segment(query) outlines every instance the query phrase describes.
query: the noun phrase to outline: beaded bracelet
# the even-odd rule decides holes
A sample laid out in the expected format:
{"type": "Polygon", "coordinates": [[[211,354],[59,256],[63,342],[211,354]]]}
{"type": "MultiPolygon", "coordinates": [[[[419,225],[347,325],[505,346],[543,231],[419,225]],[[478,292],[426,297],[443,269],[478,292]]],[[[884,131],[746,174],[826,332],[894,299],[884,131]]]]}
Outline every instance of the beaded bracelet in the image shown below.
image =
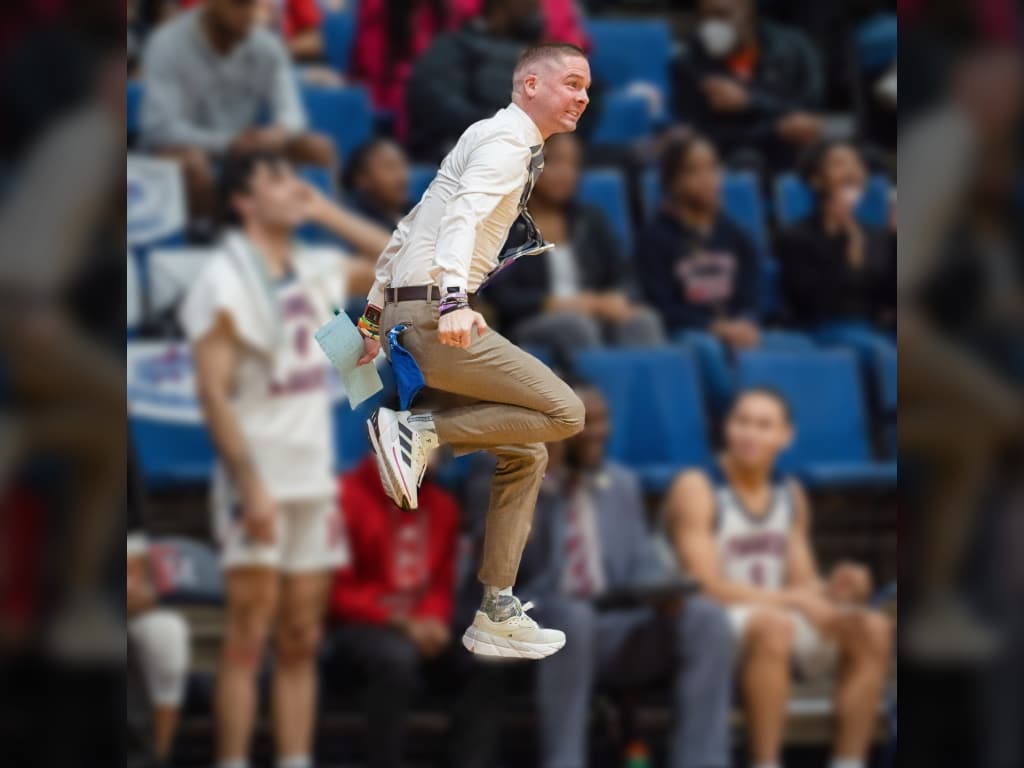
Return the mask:
{"type": "Polygon", "coordinates": [[[357,328],[364,337],[379,341],[380,335],[380,329],[381,309],[372,304],[368,304],[363,314],[359,319],[357,323],[357,328]]]}
{"type": "Polygon", "coordinates": [[[443,316],[451,312],[470,307],[469,306],[468,294],[464,291],[451,291],[439,302],[439,316],[443,316]]]}

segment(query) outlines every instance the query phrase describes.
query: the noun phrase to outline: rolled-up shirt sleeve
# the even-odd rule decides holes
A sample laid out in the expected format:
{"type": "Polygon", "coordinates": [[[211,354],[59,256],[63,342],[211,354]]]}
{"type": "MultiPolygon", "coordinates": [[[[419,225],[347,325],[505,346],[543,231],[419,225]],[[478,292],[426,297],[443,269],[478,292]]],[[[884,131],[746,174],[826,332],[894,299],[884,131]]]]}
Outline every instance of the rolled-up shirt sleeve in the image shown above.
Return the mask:
{"type": "Polygon", "coordinates": [[[467,168],[460,178],[457,190],[448,201],[439,227],[433,267],[431,273],[436,283],[440,284],[443,291],[453,288],[466,290],[479,225],[487,219],[504,197],[524,186],[531,154],[530,149],[510,136],[498,136],[482,143],[472,150],[467,168]]]}

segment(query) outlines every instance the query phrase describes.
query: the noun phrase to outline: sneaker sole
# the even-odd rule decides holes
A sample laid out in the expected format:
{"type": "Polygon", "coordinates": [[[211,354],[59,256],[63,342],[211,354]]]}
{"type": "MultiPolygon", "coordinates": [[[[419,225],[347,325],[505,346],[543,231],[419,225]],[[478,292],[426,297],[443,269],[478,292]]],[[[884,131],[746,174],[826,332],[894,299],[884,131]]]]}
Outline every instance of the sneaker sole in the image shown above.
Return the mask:
{"type": "Polygon", "coordinates": [[[477,655],[489,657],[538,659],[545,658],[559,651],[564,645],[565,641],[550,643],[529,643],[483,632],[471,625],[462,636],[462,643],[467,650],[477,655]]]}
{"type": "Polygon", "coordinates": [[[373,416],[366,421],[366,428],[371,447],[374,453],[380,475],[386,491],[395,504],[404,510],[409,511],[413,509],[408,498],[399,491],[402,486],[400,479],[396,477],[392,468],[382,452],[378,431],[379,427],[373,416]]]}

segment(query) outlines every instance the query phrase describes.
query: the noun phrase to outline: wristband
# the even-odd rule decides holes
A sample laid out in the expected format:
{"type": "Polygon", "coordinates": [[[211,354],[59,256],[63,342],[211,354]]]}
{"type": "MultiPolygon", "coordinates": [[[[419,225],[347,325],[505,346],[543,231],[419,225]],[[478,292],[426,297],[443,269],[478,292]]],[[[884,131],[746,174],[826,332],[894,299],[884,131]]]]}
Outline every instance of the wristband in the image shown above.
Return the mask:
{"type": "Polygon", "coordinates": [[[443,316],[451,312],[469,307],[468,295],[465,291],[461,291],[449,289],[449,291],[439,303],[439,316],[443,316]]]}
{"type": "Polygon", "coordinates": [[[364,337],[379,341],[380,335],[380,329],[381,309],[372,304],[368,304],[363,314],[359,319],[357,323],[357,328],[364,337]]]}

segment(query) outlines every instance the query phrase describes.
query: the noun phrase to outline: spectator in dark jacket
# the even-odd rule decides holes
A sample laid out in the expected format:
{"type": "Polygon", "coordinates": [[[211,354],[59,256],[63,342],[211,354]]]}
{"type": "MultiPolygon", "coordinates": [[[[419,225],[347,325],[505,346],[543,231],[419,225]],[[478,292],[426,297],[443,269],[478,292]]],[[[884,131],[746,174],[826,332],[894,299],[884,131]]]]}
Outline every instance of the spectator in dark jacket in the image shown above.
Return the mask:
{"type": "Polygon", "coordinates": [[[350,158],[342,174],[341,183],[347,195],[349,207],[388,230],[393,230],[410,208],[408,197],[409,165],[405,152],[394,140],[384,137],[376,137],[357,148],[350,158]]]}
{"type": "Polygon", "coordinates": [[[759,338],[757,324],[758,258],[750,238],[722,211],[721,190],[722,173],[717,153],[708,139],[698,136],[673,141],[666,146],[661,161],[662,202],[655,219],[640,235],[636,249],[636,258],[642,283],[647,297],[658,311],[671,333],[698,330],[707,331],[735,349],[757,345],[759,338]]]}
{"type": "Polygon", "coordinates": [[[636,303],[630,264],[602,209],[575,201],[583,157],[580,140],[569,133],[552,136],[545,145],[545,167],[536,184],[529,203],[529,211],[546,240],[556,244],[553,250],[520,260],[485,292],[486,298],[496,309],[500,326],[521,344],[553,346],[561,355],[574,349],[600,346],[605,340],[619,344],[655,344],[664,340],[660,322],[655,312],[636,303]]]}
{"type": "Polygon", "coordinates": [[[892,343],[878,330],[894,324],[896,284],[896,263],[891,233],[869,228],[858,222],[855,212],[867,179],[866,168],[857,149],[847,142],[824,142],[813,148],[804,159],[802,172],[805,180],[814,191],[816,210],[811,216],[783,232],[777,246],[784,298],[795,324],[815,332],[820,341],[850,346],[870,357],[879,346],[886,347],[892,343]]]}
{"type": "Polygon", "coordinates": [[[760,166],[758,171],[777,170],[793,164],[800,149],[821,138],[822,121],[814,112],[822,104],[823,70],[817,52],[802,32],[758,19],[753,0],[699,0],[697,33],[686,42],[685,52],[676,65],[676,115],[693,124],[694,128],[712,138],[729,163],[760,166]]]}
{"type": "Polygon", "coordinates": [[[722,173],[717,153],[708,139],[696,135],[670,141],[663,151],[660,168],[662,199],[656,218],[638,238],[636,260],[645,295],[658,312],[671,335],[696,347],[714,406],[724,407],[731,395],[732,378],[727,361],[731,352],[760,345],[761,337],[758,322],[759,261],[753,243],[744,231],[722,211],[721,189],[722,173]]]}
{"type": "MultiPolygon", "coordinates": [[[[437,162],[449,151],[464,130],[474,122],[491,116],[508,103],[510,80],[519,54],[527,47],[542,40],[545,34],[544,21],[539,0],[483,0],[481,17],[471,20],[456,30],[439,36],[432,45],[415,63],[406,92],[406,100],[409,128],[407,146],[416,161],[437,162]]],[[[598,101],[593,86],[590,90],[590,111],[598,101]]],[[[579,129],[586,135],[593,120],[581,123],[579,129]]]]}

